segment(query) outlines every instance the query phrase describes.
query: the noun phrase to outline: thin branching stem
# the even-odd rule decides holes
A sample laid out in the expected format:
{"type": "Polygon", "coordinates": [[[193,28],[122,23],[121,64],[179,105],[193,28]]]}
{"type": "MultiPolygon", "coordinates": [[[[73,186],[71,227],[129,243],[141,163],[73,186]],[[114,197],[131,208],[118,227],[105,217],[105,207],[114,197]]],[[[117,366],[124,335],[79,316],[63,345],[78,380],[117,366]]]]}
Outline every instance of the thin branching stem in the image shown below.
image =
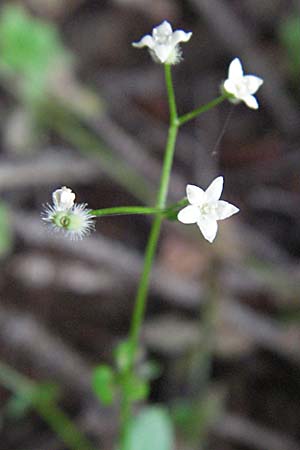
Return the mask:
{"type": "Polygon", "coordinates": [[[228,99],[229,95],[227,93],[223,93],[222,95],[214,99],[210,102],[197,108],[190,112],[183,115],[178,118],[179,126],[180,126],[194,119],[201,114],[211,109],[221,103],[225,100],[228,99]]]}
{"type": "MultiPolygon", "coordinates": [[[[133,372],[141,327],[144,317],[150,281],[150,277],[159,238],[163,217],[160,213],[154,219],[150,232],[146,248],[144,260],[144,265],[136,297],[129,336],[130,350],[130,358],[129,371],[133,372]]],[[[171,66],[166,64],[165,66],[165,77],[167,89],[170,112],[170,123],[164,158],[159,190],[157,195],[156,208],[160,209],[164,209],[166,205],[169,183],[173,160],[178,129],[178,118],[174,91],[171,72],[171,66]]],[[[121,450],[127,450],[126,436],[132,413],[132,406],[129,401],[123,396],[121,407],[121,450]]]]}
{"type": "MultiPolygon", "coordinates": [[[[126,377],[130,378],[134,371],[134,366],[138,345],[141,328],[144,318],[146,308],[150,282],[150,277],[153,265],[161,230],[161,226],[165,216],[168,212],[172,211],[172,206],[166,209],[166,204],[173,161],[176,142],[179,127],[185,123],[193,119],[202,113],[209,110],[224,101],[229,96],[225,93],[207,104],[200,107],[180,117],[178,115],[170,65],[165,64],[165,78],[168,97],[170,116],[170,122],[161,175],[160,184],[157,196],[156,204],[154,209],[137,207],[139,212],[144,213],[155,214],[145,251],[144,264],[136,296],[129,335],[129,362],[126,377]],[[155,213],[155,209],[161,213],[155,213]],[[145,212],[141,212],[143,208],[145,212]]],[[[121,425],[120,450],[129,450],[126,437],[132,417],[132,402],[123,391],[121,403],[121,425]]],[[[173,207],[173,211],[180,205],[186,204],[186,200],[184,199],[173,207]]]]}
{"type": "Polygon", "coordinates": [[[115,207],[93,210],[89,213],[97,217],[109,216],[124,215],[151,215],[162,214],[166,212],[166,209],[148,207],[138,206],[122,206],[120,207],[115,207]]]}

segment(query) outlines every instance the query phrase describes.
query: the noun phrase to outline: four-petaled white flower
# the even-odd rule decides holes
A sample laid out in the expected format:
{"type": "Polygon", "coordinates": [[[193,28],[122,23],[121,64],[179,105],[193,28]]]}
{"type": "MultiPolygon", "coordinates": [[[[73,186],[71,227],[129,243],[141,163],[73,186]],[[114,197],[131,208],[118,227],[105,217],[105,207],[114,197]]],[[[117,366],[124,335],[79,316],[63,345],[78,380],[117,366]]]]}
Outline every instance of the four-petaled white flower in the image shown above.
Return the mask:
{"type": "Polygon", "coordinates": [[[188,200],[190,204],[184,208],[179,212],[177,217],[179,221],[185,224],[197,224],[204,237],[211,243],[215,239],[218,228],[217,221],[225,219],[237,213],[239,209],[233,205],[223,200],[219,200],[223,189],[223,177],[220,176],[215,179],[205,191],[199,187],[192,185],[187,185],[186,191],[188,200]]]}
{"type": "Polygon", "coordinates": [[[83,203],[79,204],[75,204],[75,195],[72,190],[64,186],[59,189],[55,190],[52,195],[53,205],[48,204],[46,205],[42,214],[42,218],[45,222],[49,223],[54,231],[60,232],[64,232],[65,235],[73,240],[81,239],[90,233],[94,228],[94,216],[91,210],[87,208],[87,204],[83,203]]]}
{"type": "Polygon", "coordinates": [[[242,101],[250,108],[254,109],[258,109],[259,106],[257,100],[254,95],[259,88],[263,83],[263,79],[254,75],[244,75],[242,66],[240,61],[237,57],[229,64],[228,76],[223,85],[224,89],[227,93],[231,94],[230,100],[234,103],[238,103],[242,101]]]}
{"type": "Polygon", "coordinates": [[[181,59],[181,51],[179,45],[180,42],[188,42],[192,35],[192,32],[185,32],[182,30],[177,30],[173,32],[172,27],[169,22],[165,20],[161,24],[154,28],[153,27],[152,35],[146,35],[138,42],[134,42],[132,45],[137,48],[148,47],[151,55],[155,62],[166,64],[177,64],[181,59]]]}

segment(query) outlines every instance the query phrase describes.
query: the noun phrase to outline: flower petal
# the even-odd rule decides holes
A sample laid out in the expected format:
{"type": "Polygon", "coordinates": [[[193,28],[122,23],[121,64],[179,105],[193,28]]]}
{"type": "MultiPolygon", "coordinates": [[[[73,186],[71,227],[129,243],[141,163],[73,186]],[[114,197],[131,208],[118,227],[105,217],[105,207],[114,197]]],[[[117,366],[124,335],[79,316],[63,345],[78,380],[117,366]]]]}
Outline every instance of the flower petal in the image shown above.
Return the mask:
{"type": "Polygon", "coordinates": [[[61,188],[56,190],[52,193],[52,197],[53,203],[55,208],[59,210],[66,210],[71,208],[74,204],[75,198],[75,194],[72,192],[73,191],[65,186],[61,188]]]}
{"type": "Polygon", "coordinates": [[[218,225],[216,220],[205,218],[206,219],[200,218],[202,219],[198,220],[197,224],[205,239],[212,243],[216,236],[218,229],[218,225]]]}
{"type": "Polygon", "coordinates": [[[247,86],[249,94],[254,94],[264,82],[262,78],[252,75],[247,75],[243,77],[243,78],[247,86]]]}
{"type": "Polygon", "coordinates": [[[188,184],[186,188],[186,192],[188,200],[191,204],[192,205],[201,205],[204,195],[204,190],[197,186],[188,184]]]}
{"type": "Polygon", "coordinates": [[[137,42],[133,42],[132,45],[134,47],[138,48],[142,48],[146,46],[147,47],[151,49],[155,46],[155,43],[153,37],[149,35],[145,35],[141,40],[137,42]]]}
{"type": "Polygon", "coordinates": [[[240,80],[243,76],[243,70],[242,65],[239,59],[240,58],[236,58],[230,63],[228,73],[228,78],[233,81],[238,80],[240,80]]]}
{"type": "Polygon", "coordinates": [[[184,208],[178,213],[177,218],[181,223],[188,224],[193,224],[197,222],[199,220],[200,216],[200,211],[197,207],[192,205],[188,205],[188,206],[184,208]]]}
{"type": "Polygon", "coordinates": [[[181,42],[185,42],[189,41],[192,35],[192,32],[185,32],[182,30],[175,30],[177,31],[173,32],[172,39],[172,45],[175,46],[179,43],[181,42]]]}
{"type": "Polygon", "coordinates": [[[173,31],[172,28],[171,24],[166,20],[164,20],[161,24],[154,28],[153,29],[153,37],[157,37],[158,39],[161,35],[163,37],[167,35],[171,35],[173,31]]]}
{"type": "Polygon", "coordinates": [[[217,202],[217,219],[219,220],[223,220],[230,217],[238,212],[239,212],[239,208],[236,207],[228,202],[221,200],[217,202]]]}
{"type": "Polygon", "coordinates": [[[224,82],[223,86],[225,90],[225,91],[233,95],[236,95],[236,91],[237,91],[235,82],[233,80],[229,79],[228,79],[224,82]]]}
{"type": "Polygon", "coordinates": [[[170,45],[156,45],[153,49],[153,54],[154,52],[158,59],[161,63],[165,63],[173,49],[170,45]]]}
{"type": "Polygon", "coordinates": [[[247,106],[252,109],[258,109],[259,106],[256,98],[252,95],[248,95],[242,98],[242,99],[247,106]]]}
{"type": "Polygon", "coordinates": [[[224,180],[222,176],[220,176],[215,179],[212,182],[209,186],[205,191],[206,201],[211,202],[213,202],[218,201],[222,193],[224,180]]]}

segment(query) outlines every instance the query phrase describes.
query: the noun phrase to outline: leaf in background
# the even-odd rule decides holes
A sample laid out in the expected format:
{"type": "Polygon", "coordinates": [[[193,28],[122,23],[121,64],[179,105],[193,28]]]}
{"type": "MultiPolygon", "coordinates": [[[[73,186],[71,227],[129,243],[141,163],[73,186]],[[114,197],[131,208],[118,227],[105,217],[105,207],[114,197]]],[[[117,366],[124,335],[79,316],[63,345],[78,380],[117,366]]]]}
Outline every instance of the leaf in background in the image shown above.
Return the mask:
{"type": "Polygon", "coordinates": [[[113,403],[115,393],[115,376],[113,370],[110,366],[106,365],[100,365],[93,371],[92,382],[92,386],[95,393],[102,403],[102,404],[107,406],[113,403]]]}
{"type": "Polygon", "coordinates": [[[138,368],[138,374],[141,379],[146,380],[152,380],[156,379],[161,375],[162,369],[160,365],[155,361],[144,361],[138,368]]]}
{"type": "Polygon", "coordinates": [[[133,450],[173,450],[175,441],[173,428],[171,420],[166,410],[160,407],[147,407],[141,411],[131,424],[128,432],[126,445],[128,449],[133,450]]]}
{"type": "Polygon", "coordinates": [[[49,71],[53,69],[59,58],[66,57],[67,53],[60,41],[59,35],[56,28],[51,24],[32,17],[20,5],[9,5],[2,8],[0,20],[0,69],[6,74],[14,75],[22,81],[22,87],[24,95],[31,99],[42,95],[45,88],[49,71]]]}
{"type": "Polygon", "coordinates": [[[209,429],[214,422],[222,415],[224,407],[224,400],[225,396],[223,390],[217,389],[211,392],[209,391],[200,399],[195,399],[191,401],[183,400],[174,405],[171,412],[173,420],[177,428],[185,438],[188,441],[194,446],[199,441],[204,442],[209,429]]]}
{"type": "Polygon", "coordinates": [[[146,381],[141,379],[134,375],[130,375],[132,376],[126,378],[122,384],[123,384],[122,388],[127,398],[131,400],[132,402],[144,400],[148,397],[149,393],[149,383],[146,381]]]}
{"type": "Polygon", "coordinates": [[[126,371],[129,368],[131,360],[130,353],[131,355],[131,345],[129,341],[125,340],[124,341],[118,344],[114,350],[114,355],[116,366],[120,372],[126,371]]]}
{"type": "Polygon", "coordinates": [[[0,203],[0,257],[5,256],[10,250],[12,246],[12,235],[10,223],[9,218],[9,213],[4,203],[0,203]]]}
{"type": "Polygon", "coordinates": [[[19,419],[23,418],[32,407],[33,405],[33,397],[28,395],[29,396],[23,395],[15,395],[10,399],[6,405],[4,410],[4,414],[8,417],[14,419],[19,419]]]}
{"type": "Polygon", "coordinates": [[[295,15],[290,17],[281,24],[279,31],[280,40],[286,51],[288,59],[289,65],[289,69],[292,76],[298,79],[300,71],[300,16],[295,15]]]}

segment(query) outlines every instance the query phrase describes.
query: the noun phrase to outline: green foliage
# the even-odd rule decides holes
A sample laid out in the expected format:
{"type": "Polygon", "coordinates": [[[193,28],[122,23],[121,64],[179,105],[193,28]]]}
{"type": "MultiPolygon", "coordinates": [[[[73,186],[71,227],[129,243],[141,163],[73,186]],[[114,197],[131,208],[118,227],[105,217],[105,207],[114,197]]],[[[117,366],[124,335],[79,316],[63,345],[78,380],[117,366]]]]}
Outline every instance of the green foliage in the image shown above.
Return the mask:
{"type": "Polygon", "coordinates": [[[289,69],[292,76],[299,79],[300,67],[300,16],[295,15],[290,17],[282,23],[279,31],[280,39],[281,43],[285,49],[288,57],[289,69]]]}
{"type": "Polygon", "coordinates": [[[4,413],[9,417],[15,419],[19,419],[25,416],[27,413],[32,407],[33,400],[33,396],[31,395],[19,394],[21,395],[16,395],[12,396],[8,402],[5,407],[4,413]]]}
{"type": "Polygon", "coordinates": [[[30,16],[20,5],[8,5],[3,7],[0,19],[0,72],[6,76],[13,76],[20,84],[21,93],[28,100],[40,99],[44,94],[46,87],[49,71],[53,69],[59,58],[66,57],[66,51],[61,42],[56,28],[51,24],[30,16]]]}
{"type": "Polygon", "coordinates": [[[208,393],[206,397],[200,400],[190,401],[180,401],[172,408],[172,417],[176,425],[187,441],[194,445],[198,442],[203,440],[211,424],[218,418],[222,411],[223,407],[223,396],[218,394],[213,395],[208,393]]]}
{"type": "Polygon", "coordinates": [[[131,423],[128,432],[127,437],[126,448],[133,450],[172,450],[174,447],[174,440],[175,442],[174,432],[171,420],[168,413],[164,408],[158,407],[145,407],[131,423]]]}
{"type": "Polygon", "coordinates": [[[120,384],[122,388],[123,392],[127,399],[133,402],[144,400],[148,397],[149,391],[149,385],[147,381],[141,379],[133,374],[130,374],[126,377],[120,377],[120,384]]]}
{"type": "Polygon", "coordinates": [[[144,374],[140,375],[135,374],[135,372],[130,370],[130,347],[128,341],[123,341],[115,348],[114,353],[116,369],[115,370],[111,367],[107,365],[100,365],[93,371],[92,383],[93,389],[103,405],[111,405],[116,397],[117,393],[122,392],[122,395],[131,403],[144,400],[148,397],[149,391],[149,385],[148,381],[149,377],[144,376],[144,374]]]}
{"type": "Polygon", "coordinates": [[[127,371],[129,368],[131,360],[131,355],[132,351],[131,349],[130,342],[128,341],[124,341],[119,344],[116,347],[114,351],[114,357],[117,369],[121,372],[127,371]]]}
{"type": "Polygon", "coordinates": [[[6,255],[9,251],[11,249],[12,243],[12,235],[10,223],[9,218],[9,213],[4,203],[0,203],[0,257],[6,255]]]}
{"type": "Polygon", "coordinates": [[[58,386],[52,383],[42,383],[33,387],[24,389],[14,395],[9,401],[6,406],[5,412],[8,416],[13,418],[18,419],[24,416],[30,409],[35,408],[37,404],[47,404],[50,402],[57,402],[59,397],[59,390],[58,386]]]}
{"type": "Polygon", "coordinates": [[[60,394],[59,388],[56,384],[52,383],[40,383],[42,384],[38,384],[34,391],[33,401],[36,405],[36,403],[41,403],[46,404],[50,402],[57,402],[59,398],[60,394]]]}
{"type": "Polygon", "coordinates": [[[162,370],[161,371],[161,367],[158,362],[152,361],[145,361],[139,366],[138,371],[140,377],[145,380],[153,380],[158,378],[161,374],[162,370]]]}
{"type": "Polygon", "coordinates": [[[92,386],[95,393],[102,403],[107,406],[112,404],[114,400],[115,394],[115,375],[112,368],[107,365],[99,365],[93,372],[92,382],[92,386]]]}

